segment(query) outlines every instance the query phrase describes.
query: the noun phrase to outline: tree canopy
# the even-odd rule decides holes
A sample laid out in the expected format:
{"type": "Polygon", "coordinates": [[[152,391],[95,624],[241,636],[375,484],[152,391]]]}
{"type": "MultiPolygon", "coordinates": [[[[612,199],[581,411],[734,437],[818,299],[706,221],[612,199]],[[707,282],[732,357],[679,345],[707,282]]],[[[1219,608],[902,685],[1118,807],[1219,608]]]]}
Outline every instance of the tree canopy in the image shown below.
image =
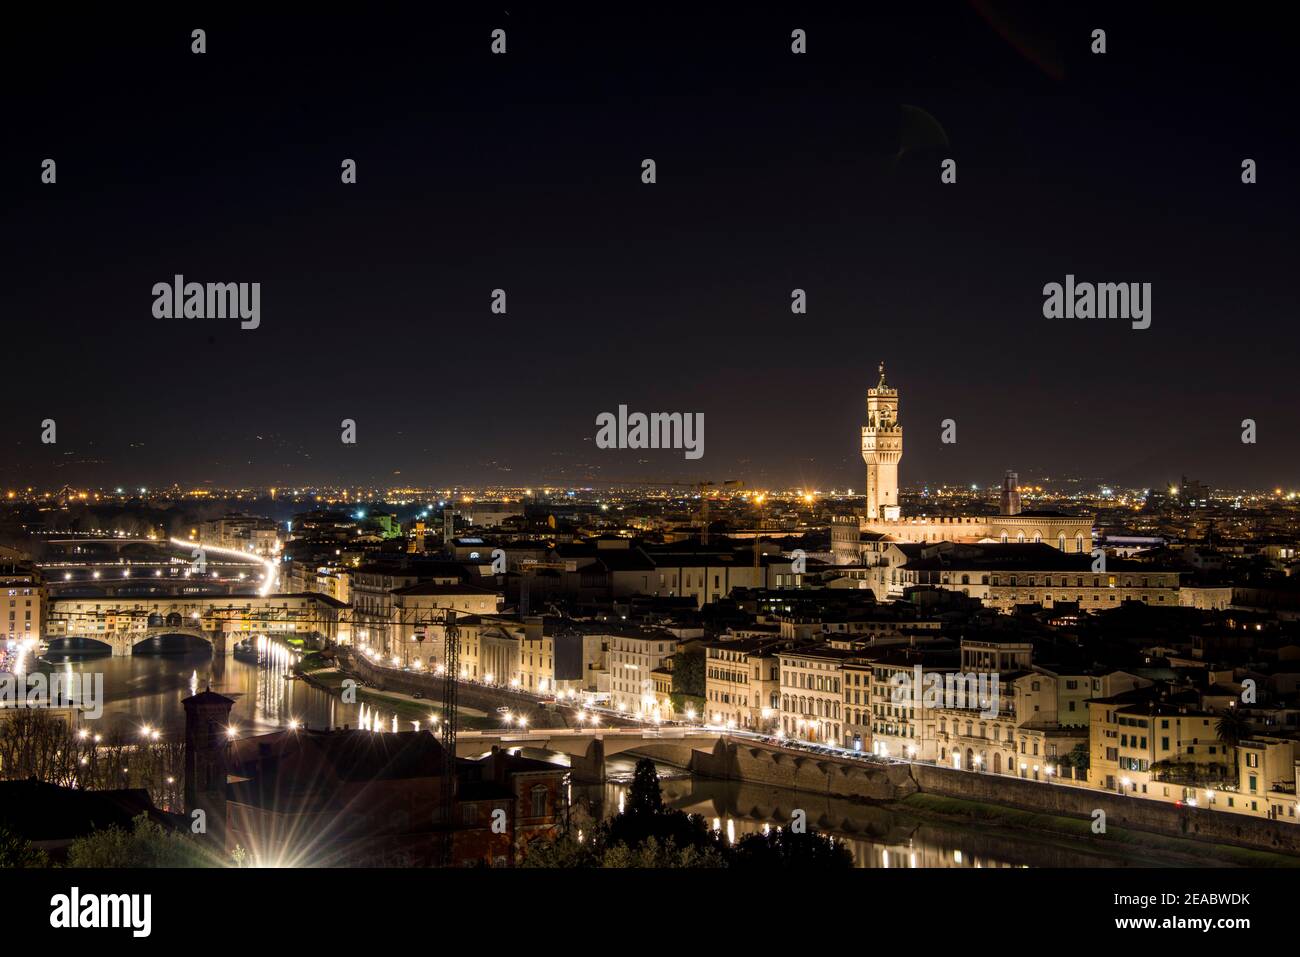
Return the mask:
{"type": "Polygon", "coordinates": [[[523,865],[535,868],[703,868],[742,867],[772,869],[852,868],[853,858],[846,847],[825,835],[814,832],[797,834],[787,829],[773,829],[765,834],[751,834],[733,846],[721,834],[709,827],[704,818],[668,807],[664,801],[656,767],[648,758],[637,762],[624,811],[578,838],[569,833],[552,842],[541,842],[529,848],[523,865]]]}

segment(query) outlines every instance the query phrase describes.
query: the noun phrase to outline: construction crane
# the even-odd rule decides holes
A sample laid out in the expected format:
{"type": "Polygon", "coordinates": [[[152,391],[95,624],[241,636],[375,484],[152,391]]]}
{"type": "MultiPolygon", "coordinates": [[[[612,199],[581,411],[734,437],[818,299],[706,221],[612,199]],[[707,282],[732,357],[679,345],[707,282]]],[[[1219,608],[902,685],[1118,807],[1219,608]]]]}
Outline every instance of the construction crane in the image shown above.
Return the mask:
{"type": "Polygon", "coordinates": [[[765,512],[764,505],[767,498],[766,494],[757,494],[752,497],[757,513],[757,525],[753,542],[753,564],[755,569],[760,568],[760,554],[763,524],[765,512]]]}
{"type": "Polygon", "coordinates": [[[613,485],[640,485],[656,487],[689,487],[694,488],[698,491],[701,501],[700,517],[701,533],[701,545],[707,545],[709,537],[709,498],[706,490],[710,488],[724,489],[729,488],[741,488],[745,483],[741,480],[726,480],[721,482],[709,481],[689,482],[667,481],[636,480],[629,482],[614,482],[613,485]]]}
{"type": "Polygon", "coordinates": [[[441,730],[441,740],[444,764],[441,793],[441,802],[444,818],[445,837],[442,849],[442,863],[444,867],[451,867],[453,860],[454,805],[456,793],[456,771],[458,720],[458,695],[460,642],[455,610],[446,610],[444,620],[444,653],[443,698],[444,712],[441,730]]]}
{"type": "Polygon", "coordinates": [[[442,691],[443,713],[440,731],[440,740],[444,764],[442,771],[440,801],[444,836],[441,848],[441,865],[451,867],[454,857],[455,801],[457,790],[457,742],[459,722],[458,701],[460,643],[456,612],[448,607],[417,618],[417,640],[421,640],[426,628],[431,625],[441,625],[444,630],[443,673],[442,691]]]}
{"type": "Polygon", "coordinates": [[[743,480],[728,480],[720,483],[711,482],[713,481],[697,483],[701,498],[701,545],[707,546],[709,538],[709,499],[705,489],[716,485],[720,488],[738,488],[743,486],[743,480]]]}

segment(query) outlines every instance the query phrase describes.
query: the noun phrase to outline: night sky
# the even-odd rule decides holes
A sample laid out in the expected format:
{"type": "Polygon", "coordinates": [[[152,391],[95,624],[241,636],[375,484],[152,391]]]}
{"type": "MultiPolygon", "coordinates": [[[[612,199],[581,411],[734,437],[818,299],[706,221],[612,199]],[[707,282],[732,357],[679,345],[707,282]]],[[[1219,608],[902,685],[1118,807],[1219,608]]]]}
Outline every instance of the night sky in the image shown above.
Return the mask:
{"type": "Polygon", "coordinates": [[[903,482],[995,483],[1007,467],[1027,478],[1075,476],[1126,484],[1161,484],[1184,473],[1223,486],[1293,486],[1300,470],[1294,391],[1297,161],[1293,40],[1267,6],[1234,5],[1220,20],[1176,8],[1136,14],[1122,6],[1044,16],[1037,3],[910,4],[908,15],[736,5],[718,14],[654,3],[584,14],[559,4],[463,5],[461,13],[316,13],[291,17],[123,13],[14,20],[3,41],[5,128],[0,195],[5,211],[0,486],[369,483],[403,485],[588,483],[692,478],[862,489],[859,428],[880,360],[902,393],[903,482]],[[595,416],[622,403],[635,410],[705,413],[705,456],[597,450],[595,416]],[[1070,273],[1085,281],[1153,283],[1153,326],[1136,332],[1123,320],[1045,320],[1041,287],[1070,273]],[[195,282],[261,282],[261,328],[242,332],[237,320],[154,319],[151,288],[178,273],[195,282]],[[809,315],[791,315],[790,291],[807,290],[809,315]],[[939,162],[957,159],[958,184],[940,184],[939,162]],[[357,420],[358,445],[340,443],[341,419],[357,420]],[[1258,421],[1259,444],[1241,444],[1242,418],[1258,421]],[[808,31],[808,54],[790,53],[792,28],[808,31]],[[508,291],[508,315],[488,311],[495,287],[508,291]],[[489,53],[491,30],[507,30],[507,55],[489,53]],[[358,161],[358,184],[340,184],[342,159],[358,161]],[[1092,28],[1106,28],[1108,53],[1090,54],[1092,28]],[[43,158],[57,159],[57,185],[40,184],[43,158]],[[1259,184],[1241,184],[1242,159],[1257,160],[1259,184]],[[939,443],[943,418],[957,420],[957,445],[939,443]],[[44,418],[57,420],[58,444],[39,443],[44,418]],[[189,52],[194,27],[207,30],[207,54],[189,52]],[[641,160],[657,161],[658,183],[641,184],[641,160]]]}

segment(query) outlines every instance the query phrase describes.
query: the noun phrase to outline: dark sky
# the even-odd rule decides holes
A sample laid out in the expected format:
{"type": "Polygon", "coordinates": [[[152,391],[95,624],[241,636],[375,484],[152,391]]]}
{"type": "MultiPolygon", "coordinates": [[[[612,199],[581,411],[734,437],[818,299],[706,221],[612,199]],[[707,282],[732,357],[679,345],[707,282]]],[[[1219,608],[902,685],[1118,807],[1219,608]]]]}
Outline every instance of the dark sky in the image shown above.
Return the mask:
{"type": "Polygon", "coordinates": [[[1186,473],[1225,486],[1295,485],[1300,466],[1294,393],[1297,158],[1292,40],[1268,6],[1235,5],[1221,20],[1175,8],[1042,14],[1041,4],[909,3],[907,15],[735,4],[718,13],[648,3],[584,14],[540,4],[463,5],[464,12],[312,13],[292,17],[113,13],[15,21],[4,39],[4,256],[0,484],[574,483],[691,477],[861,488],[858,427],[879,360],[902,391],[903,481],[995,482],[1003,470],[1151,485],[1186,473]],[[595,417],[623,403],[633,410],[705,413],[705,457],[595,449],[595,417]],[[1045,320],[1041,287],[1070,273],[1082,280],[1152,283],[1153,327],[1137,332],[1122,320],[1045,320]],[[262,283],[261,328],[242,332],[236,320],[154,319],[151,287],[178,272],[193,280],[262,283]],[[808,316],[790,314],[792,288],[808,290],[808,316]],[[507,289],[508,315],[489,313],[490,290],[507,289]],[[808,54],[790,54],[791,28],[808,30],[808,54]],[[944,156],[958,160],[957,185],[938,182],[944,156]],[[341,419],[357,420],[358,445],[339,442],[341,419]],[[342,159],[358,161],[358,185],[340,184],[342,159]],[[488,53],[494,27],[507,30],[508,54],[488,53]],[[1107,54],[1089,53],[1092,28],[1107,29],[1107,54]],[[1258,421],[1258,445],[1241,444],[1242,418],[1258,421]],[[192,28],[207,29],[208,53],[190,54],[192,28]],[[57,185],[39,183],[43,158],[57,159],[57,185]],[[1240,162],[1257,160],[1259,184],[1241,184],[1240,162]],[[943,418],[957,420],[957,445],[939,443],[943,418]],[[57,445],[39,443],[44,418],[57,420],[57,445]],[[658,162],[657,184],[640,183],[644,157],[658,162]]]}

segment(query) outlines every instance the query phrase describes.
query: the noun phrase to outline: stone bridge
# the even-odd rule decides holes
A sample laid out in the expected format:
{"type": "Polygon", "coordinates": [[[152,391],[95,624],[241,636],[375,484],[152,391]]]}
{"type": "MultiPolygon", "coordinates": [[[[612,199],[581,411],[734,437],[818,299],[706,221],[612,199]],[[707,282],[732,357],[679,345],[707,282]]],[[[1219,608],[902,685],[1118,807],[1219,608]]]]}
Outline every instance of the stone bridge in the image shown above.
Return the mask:
{"type": "Polygon", "coordinates": [[[110,649],[113,657],[124,657],[132,654],[136,646],[153,639],[168,635],[177,635],[201,640],[211,645],[214,655],[224,655],[232,653],[234,642],[228,642],[225,632],[219,629],[209,630],[188,624],[152,626],[146,628],[53,638],[48,641],[48,653],[56,654],[73,650],[85,652],[89,643],[98,644],[110,649]]]}
{"type": "Polygon", "coordinates": [[[617,728],[597,729],[567,728],[555,729],[484,731],[460,731],[457,737],[457,753],[459,757],[474,757],[489,751],[495,746],[505,749],[526,747],[569,755],[574,781],[582,783],[605,783],[605,759],[618,753],[630,753],[688,769],[697,751],[712,752],[724,733],[692,728],[617,728]]]}

